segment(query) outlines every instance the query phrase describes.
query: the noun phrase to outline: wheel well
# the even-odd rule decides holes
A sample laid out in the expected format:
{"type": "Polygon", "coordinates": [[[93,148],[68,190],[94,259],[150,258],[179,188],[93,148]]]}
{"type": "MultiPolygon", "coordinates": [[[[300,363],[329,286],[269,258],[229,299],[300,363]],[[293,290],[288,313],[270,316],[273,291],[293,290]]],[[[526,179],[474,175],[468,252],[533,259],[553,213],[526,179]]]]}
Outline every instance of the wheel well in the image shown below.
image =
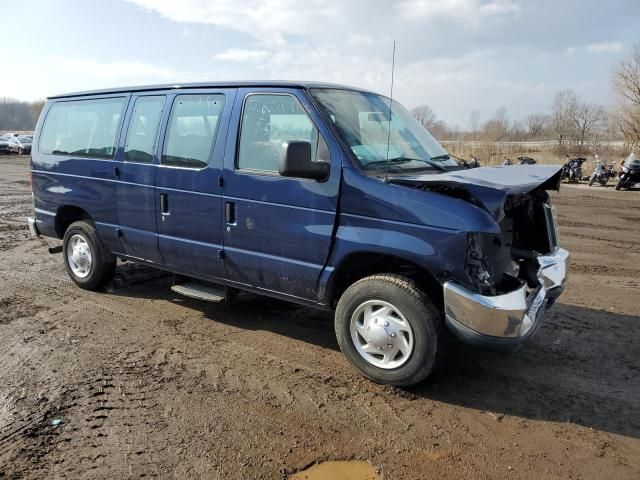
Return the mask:
{"type": "Polygon", "coordinates": [[[72,206],[63,206],[58,209],[55,220],[55,229],[59,238],[63,237],[68,227],[74,222],[80,220],[92,220],[88,213],[84,210],[78,207],[72,206]]]}
{"type": "Polygon", "coordinates": [[[353,283],[365,277],[375,274],[390,273],[403,275],[413,280],[430,298],[439,309],[443,310],[443,294],[441,285],[429,271],[410,261],[396,256],[373,253],[358,253],[350,256],[341,263],[334,274],[329,293],[329,298],[332,304],[336,304],[343,293],[353,283]]]}

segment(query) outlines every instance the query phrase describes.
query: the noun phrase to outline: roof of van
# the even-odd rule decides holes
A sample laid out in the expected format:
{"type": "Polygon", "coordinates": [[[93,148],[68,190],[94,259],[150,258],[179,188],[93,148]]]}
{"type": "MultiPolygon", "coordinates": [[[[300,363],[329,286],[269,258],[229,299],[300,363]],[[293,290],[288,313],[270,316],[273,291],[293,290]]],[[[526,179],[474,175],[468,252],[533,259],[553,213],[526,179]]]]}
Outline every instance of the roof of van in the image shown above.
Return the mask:
{"type": "Polygon", "coordinates": [[[162,90],[187,89],[212,88],[230,88],[253,87],[305,88],[336,88],[361,91],[367,91],[367,90],[343,85],[319,82],[277,81],[269,80],[267,81],[247,81],[205,82],[177,83],[173,84],[145,85],[139,86],[111,88],[68,93],[51,96],[47,99],[51,99],[119,93],[140,92],[162,90]]]}

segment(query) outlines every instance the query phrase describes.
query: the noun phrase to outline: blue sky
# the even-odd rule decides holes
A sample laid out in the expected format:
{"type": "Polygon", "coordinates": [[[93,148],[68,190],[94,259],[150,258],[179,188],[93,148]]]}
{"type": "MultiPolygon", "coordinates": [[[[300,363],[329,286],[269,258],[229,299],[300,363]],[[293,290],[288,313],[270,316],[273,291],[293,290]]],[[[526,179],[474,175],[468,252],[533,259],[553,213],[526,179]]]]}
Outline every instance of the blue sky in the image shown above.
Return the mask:
{"type": "Polygon", "coordinates": [[[183,0],[2,0],[3,12],[15,12],[17,21],[5,21],[0,32],[0,58],[9,58],[0,77],[0,96],[32,99],[63,92],[135,84],[238,79],[284,79],[329,81],[349,84],[388,93],[393,39],[397,41],[395,98],[409,108],[426,102],[444,120],[467,128],[471,109],[478,109],[484,121],[503,105],[513,119],[548,109],[555,92],[570,87],[587,101],[608,105],[614,102],[610,82],[610,70],[640,39],[640,0],[368,0],[183,0]]]}

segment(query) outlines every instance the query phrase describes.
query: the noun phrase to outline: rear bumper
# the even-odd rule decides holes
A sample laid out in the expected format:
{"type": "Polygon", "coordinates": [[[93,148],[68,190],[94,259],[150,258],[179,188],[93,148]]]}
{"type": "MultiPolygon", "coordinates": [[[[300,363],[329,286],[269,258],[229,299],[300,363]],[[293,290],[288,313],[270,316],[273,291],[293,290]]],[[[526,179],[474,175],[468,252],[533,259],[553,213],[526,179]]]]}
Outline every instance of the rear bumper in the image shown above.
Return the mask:
{"type": "Polygon", "coordinates": [[[28,217],[27,220],[29,230],[32,237],[37,237],[41,235],[37,226],[36,219],[33,217],[28,217]]]}
{"type": "Polygon", "coordinates": [[[445,320],[449,329],[466,343],[492,348],[507,349],[516,347],[536,333],[542,322],[547,307],[552,305],[561,293],[567,276],[569,253],[564,249],[560,248],[551,254],[538,257],[539,269],[538,274],[539,286],[529,292],[526,285],[507,293],[495,296],[483,296],[469,290],[454,282],[445,282],[444,287],[445,320]]]}

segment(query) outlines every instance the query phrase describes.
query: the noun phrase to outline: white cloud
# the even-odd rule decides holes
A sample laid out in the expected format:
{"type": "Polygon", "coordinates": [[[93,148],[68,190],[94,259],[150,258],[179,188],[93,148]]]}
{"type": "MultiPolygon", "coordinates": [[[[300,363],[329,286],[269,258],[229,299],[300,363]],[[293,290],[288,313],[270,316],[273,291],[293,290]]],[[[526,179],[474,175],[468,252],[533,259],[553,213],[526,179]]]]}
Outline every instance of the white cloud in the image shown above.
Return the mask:
{"type": "Polygon", "coordinates": [[[273,54],[267,50],[259,49],[245,49],[231,48],[215,55],[214,58],[225,61],[244,62],[250,62],[264,60],[273,54]]]}
{"type": "Polygon", "coordinates": [[[602,43],[596,43],[590,44],[586,46],[586,50],[591,53],[595,53],[618,52],[623,48],[623,44],[618,42],[604,42],[602,43]]]}
{"type": "Polygon", "coordinates": [[[286,43],[285,35],[305,35],[321,32],[325,27],[339,22],[345,7],[340,3],[331,6],[324,0],[307,0],[302,3],[297,0],[249,0],[240,2],[236,0],[186,0],[179,2],[172,0],[129,0],[129,1],[177,22],[201,23],[213,25],[249,34],[264,45],[282,45],[286,43]]]}
{"type": "Polygon", "coordinates": [[[98,78],[104,79],[105,82],[132,79],[144,79],[169,80],[178,80],[180,76],[176,71],[170,68],[153,65],[138,61],[124,61],[100,62],[92,58],[58,57],[53,59],[55,68],[73,74],[89,75],[98,78]]]}
{"type": "Polygon", "coordinates": [[[163,65],[155,65],[139,61],[124,60],[101,62],[93,58],[61,57],[52,57],[40,63],[25,64],[25,67],[9,75],[0,76],[0,91],[10,96],[25,99],[43,98],[51,95],[77,91],[134,85],[168,83],[192,81],[203,81],[210,77],[205,74],[177,70],[163,65]],[[43,82],[42,77],[43,71],[51,73],[43,82]]]}
{"type": "Polygon", "coordinates": [[[511,0],[496,0],[485,3],[478,0],[404,0],[399,5],[399,9],[402,15],[407,19],[419,20],[440,17],[448,17],[462,21],[466,24],[471,25],[477,25],[479,21],[487,18],[517,15],[521,8],[511,0]]]}
{"type": "Polygon", "coordinates": [[[348,36],[348,42],[354,45],[358,45],[369,46],[375,43],[373,39],[369,36],[364,34],[350,33],[348,36]]]}

